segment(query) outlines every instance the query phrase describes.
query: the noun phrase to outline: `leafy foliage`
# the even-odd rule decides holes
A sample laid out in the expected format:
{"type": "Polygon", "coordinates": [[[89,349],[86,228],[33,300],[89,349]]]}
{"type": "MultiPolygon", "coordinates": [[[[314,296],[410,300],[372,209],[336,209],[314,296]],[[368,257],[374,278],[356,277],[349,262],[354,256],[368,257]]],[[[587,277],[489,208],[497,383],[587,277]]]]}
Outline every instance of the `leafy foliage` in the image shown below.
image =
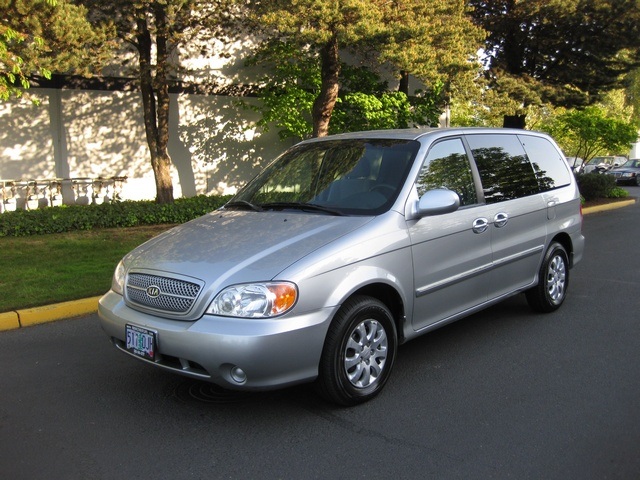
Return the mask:
{"type": "Polygon", "coordinates": [[[12,97],[20,97],[30,86],[29,76],[38,74],[46,78],[51,78],[52,73],[72,73],[88,75],[98,67],[105,59],[110,50],[111,45],[109,41],[111,30],[108,24],[91,25],[87,19],[87,10],[83,7],[72,4],[65,0],[0,0],[0,7],[3,13],[0,23],[0,100],[7,100],[12,97]]]}
{"type": "Polygon", "coordinates": [[[23,210],[0,213],[0,237],[7,236],[24,236],[104,228],[127,227],[144,225],[173,224],[183,223],[207,213],[220,207],[228,200],[227,196],[202,196],[178,199],[172,204],[159,204],[149,201],[134,202],[128,201],[98,205],[78,206],[77,205],[56,207],[28,211],[23,210]]]}
{"type": "MultiPolygon", "coordinates": [[[[345,51],[352,51],[373,63],[390,65],[398,71],[410,72],[433,87],[443,84],[446,91],[457,77],[473,70],[474,64],[470,60],[476,51],[482,36],[480,29],[474,26],[466,15],[465,1],[459,0],[441,0],[426,2],[419,0],[400,2],[381,0],[349,0],[338,2],[331,0],[275,0],[268,2],[251,2],[254,24],[270,42],[270,46],[283,42],[293,47],[299,62],[302,56],[307,57],[320,77],[319,85],[309,89],[304,86],[305,75],[301,78],[302,84],[290,98],[300,98],[302,92],[308,92],[310,96],[304,96],[303,115],[310,111],[313,136],[322,136],[330,133],[330,122],[337,103],[350,100],[356,109],[369,116],[367,123],[377,124],[384,120],[378,112],[383,108],[395,110],[402,116],[405,109],[397,102],[402,101],[400,96],[372,99],[361,95],[349,97],[340,94],[345,51]],[[313,103],[309,110],[308,102],[312,97],[313,103]]],[[[287,108],[293,107],[293,102],[283,102],[287,108]]],[[[365,90],[351,93],[370,93],[365,90]]],[[[267,102],[271,99],[267,91],[267,102]]]]}
{"type": "Polygon", "coordinates": [[[626,190],[620,187],[615,187],[609,191],[607,197],[608,198],[625,198],[629,196],[629,192],[626,190]]]}
{"type": "Polygon", "coordinates": [[[260,90],[259,94],[261,101],[261,106],[249,105],[245,106],[261,113],[262,117],[257,123],[267,131],[274,125],[279,129],[279,135],[281,139],[292,138],[305,138],[311,135],[312,130],[311,119],[311,111],[320,82],[320,74],[317,58],[309,52],[301,50],[292,44],[278,41],[272,41],[266,43],[247,60],[248,66],[261,65],[269,66],[269,72],[259,81],[263,86],[260,90]]]}
{"type": "MultiPolygon", "coordinates": [[[[429,126],[437,125],[443,94],[443,83],[436,83],[429,92],[417,91],[415,96],[409,97],[402,92],[390,91],[388,83],[382,80],[376,72],[366,66],[354,66],[342,63],[340,71],[341,93],[337,99],[329,130],[331,134],[353,131],[380,129],[405,128],[416,125],[429,126]]],[[[277,41],[266,44],[248,61],[249,65],[267,65],[270,73],[261,80],[265,87],[260,91],[261,105],[248,107],[261,113],[262,117],[258,124],[267,130],[273,126],[277,128],[282,139],[291,138],[297,139],[310,137],[313,133],[312,110],[317,94],[321,88],[321,66],[317,56],[308,49],[299,50],[294,44],[277,41]]]]}
{"type": "Polygon", "coordinates": [[[489,32],[485,47],[488,72],[495,88],[507,92],[525,105],[546,102],[563,106],[583,106],[597,100],[601,92],[621,86],[621,75],[638,65],[640,61],[638,26],[640,19],[640,5],[634,0],[533,0],[517,2],[510,0],[469,0],[476,23],[489,32]]]}
{"type": "Polygon", "coordinates": [[[407,96],[404,92],[396,91],[391,91],[388,84],[380,80],[379,76],[366,67],[354,67],[347,65],[343,65],[342,72],[343,81],[342,92],[333,115],[329,133],[338,133],[352,131],[383,129],[406,128],[416,126],[436,126],[441,112],[444,94],[444,87],[443,83],[436,81],[429,91],[417,90],[413,96],[407,96]]]}
{"type": "Polygon", "coordinates": [[[558,142],[568,156],[580,157],[587,161],[596,155],[623,152],[628,152],[631,144],[637,140],[638,134],[637,125],[633,123],[609,116],[601,106],[591,106],[580,110],[571,110],[554,117],[543,126],[558,142]]]}
{"type": "Polygon", "coordinates": [[[636,68],[624,77],[624,89],[620,89],[624,96],[624,104],[628,106],[632,111],[631,115],[633,118],[640,119],[640,68],[636,68]]]}

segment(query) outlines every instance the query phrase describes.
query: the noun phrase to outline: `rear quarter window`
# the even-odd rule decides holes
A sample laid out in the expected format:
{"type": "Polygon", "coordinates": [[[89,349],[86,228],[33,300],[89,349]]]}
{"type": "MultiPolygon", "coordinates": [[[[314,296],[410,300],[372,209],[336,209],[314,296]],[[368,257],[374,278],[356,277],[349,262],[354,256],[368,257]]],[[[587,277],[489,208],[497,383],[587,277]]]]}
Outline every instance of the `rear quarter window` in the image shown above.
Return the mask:
{"type": "Polygon", "coordinates": [[[572,174],[558,149],[547,139],[542,137],[527,135],[518,135],[518,136],[531,163],[539,186],[540,191],[547,191],[571,184],[572,174]]]}

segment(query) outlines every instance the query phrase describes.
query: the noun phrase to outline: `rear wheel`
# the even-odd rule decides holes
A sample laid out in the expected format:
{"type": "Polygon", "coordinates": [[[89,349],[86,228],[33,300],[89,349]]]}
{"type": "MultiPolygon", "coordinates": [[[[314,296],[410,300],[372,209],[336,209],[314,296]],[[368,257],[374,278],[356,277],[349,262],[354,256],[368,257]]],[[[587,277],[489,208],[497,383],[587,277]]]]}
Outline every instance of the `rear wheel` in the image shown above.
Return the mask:
{"type": "Polygon", "coordinates": [[[381,390],[388,379],[394,362],[397,346],[397,332],[391,313],[383,303],[374,298],[366,296],[357,296],[348,300],[337,313],[327,335],[319,367],[317,386],[321,394],[330,401],[348,406],[364,402],[376,396],[381,390]]]}
{"type": "Polygon", "coordinates": [[[559,308],[565,299],[569,282],[569,269],[568,256],[565,249],[560,243],[553,242],[547,251],[539,272],[539,281],[538,285],[526,291],[526,298],[529,304],[534,310],[545,313],[554,311],[559,308]]]}

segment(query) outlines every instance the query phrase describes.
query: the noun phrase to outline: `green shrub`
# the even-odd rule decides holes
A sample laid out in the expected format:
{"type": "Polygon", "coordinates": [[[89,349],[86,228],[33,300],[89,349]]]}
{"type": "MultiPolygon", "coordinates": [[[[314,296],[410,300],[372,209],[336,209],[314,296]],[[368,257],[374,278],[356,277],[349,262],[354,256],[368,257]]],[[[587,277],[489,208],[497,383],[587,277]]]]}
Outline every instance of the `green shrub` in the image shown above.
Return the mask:
{"type": "Polygon", "coordinates": [[[78,205],[61,206],[28,211],[22,210],[0,213],[0,236],[23,236],[67,232],[77,230],[89,230],[97,228],[110,228],[165,224],[179,224],[198,217],[218,208],[228,201],[229,196],[201,196],[177,199],[173,204],[158,204],[152,201],[127,201],[97,205],[82,206],[78,205]]]}
{"type": "Polygon", "coordinates": [[[629,196],[629,192],[624,189],[620,187],[615,187],[608,193],[608,198],[625,198],[629,196]]]}
{"type": "Polygon", "coordinates": [[[587,201],[599,198],[608,198],[612,190],[616,188],[615,180],[611,175],[603,174],[589,173],[576,176],[579,188],[581,194],[587,201]]]}

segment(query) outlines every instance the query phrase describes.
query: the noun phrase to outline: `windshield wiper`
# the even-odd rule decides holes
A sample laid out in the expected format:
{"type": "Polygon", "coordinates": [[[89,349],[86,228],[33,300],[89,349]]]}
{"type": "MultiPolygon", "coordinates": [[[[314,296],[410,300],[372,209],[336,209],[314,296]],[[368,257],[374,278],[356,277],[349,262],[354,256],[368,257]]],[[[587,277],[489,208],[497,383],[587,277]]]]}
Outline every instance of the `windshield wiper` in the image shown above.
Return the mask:
{"type": "Polygon", "coordinates": [[[231,201],[224,205],[224,208],[239,208],[248,209],[259,212],[265,211],[259,206],[251,203],[247,201],[242,200],[238,200],[236,201],[231,201]]]}
{"type": "Polygon", "coordinates": [[[320,205],[308,203],[296,202],[273,202],[259,205],[264,209],[272,209],[276,210],[287,209],[295,209],[305,211],[317,211],[337,216],[343,216],[344,214],[338,210],[327,207],[320,205]]]}

